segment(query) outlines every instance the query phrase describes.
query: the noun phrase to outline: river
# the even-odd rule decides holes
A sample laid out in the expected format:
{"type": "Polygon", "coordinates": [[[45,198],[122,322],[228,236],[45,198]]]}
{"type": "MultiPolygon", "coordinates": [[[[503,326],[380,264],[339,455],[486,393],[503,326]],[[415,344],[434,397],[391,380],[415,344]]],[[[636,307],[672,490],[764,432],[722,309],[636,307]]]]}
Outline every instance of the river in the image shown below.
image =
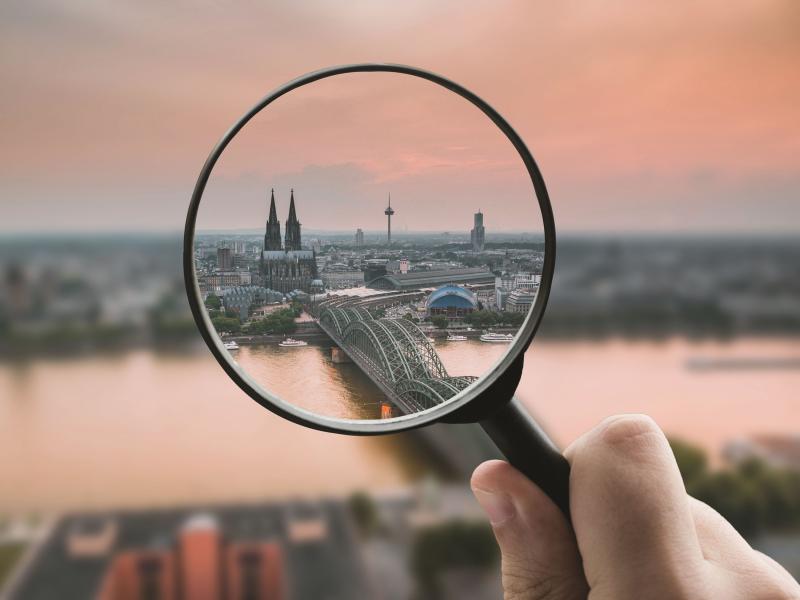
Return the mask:
{"type": "MultiPolygon", "coordinates": [[[[392,488],[426,471],[426,458],[409,446],[409,438],[399,435],[376,438],[349,437],[307,430],[274,416],[241,393],[204,350],[174,356],[143,350],[118,355],[68,359],[39,359],[0,365],[0,513],[16,514],[63,509],[158,505],[347,493],[358,488],[392,488]]],[[[566,444],[608,414],[633,411],[650,413],[669,432],[699,444],[715,456],[730,439],[760,433],[800,434],[800,369],[693,370],[686,367],[690,358],[800,358],[800,340],[741,339],[730,343],[671,340],[661,342],[536,342],[528,352],[519,394],[561,444],[566,444]]],[[[436,344],[443,361],[452,374],[470,373],[465,354],[501,353],[505,347],[469,342],[436,344]]],[[[287,385],[299,386],[311,397],[336,384],[335,367],[327,365],[332,371],[329,378],[298,378],[296,369],[279,369],[287,385]]],[[[314,360],[326,361],[322,348],[300,349],[314,360]]]]}
{"type": "MultiPolygon", "coordinates": [[[[287,348],[272,344],[244,345],[233,354],[236,362],[258,383],[281,398],[316,414],[334,417],[354,419],[379,419],[381,414],[380,407],[383,395],[376,385],[354,363],[334,364],[331,359],[331,347],[327,345],[315,345],[287,348]]],[[[488,370],[508,349],[508,345],[483,343],[475,340],[453,342],[438,339],[433,345],[450,375],[480,375],[488,370]]]]}

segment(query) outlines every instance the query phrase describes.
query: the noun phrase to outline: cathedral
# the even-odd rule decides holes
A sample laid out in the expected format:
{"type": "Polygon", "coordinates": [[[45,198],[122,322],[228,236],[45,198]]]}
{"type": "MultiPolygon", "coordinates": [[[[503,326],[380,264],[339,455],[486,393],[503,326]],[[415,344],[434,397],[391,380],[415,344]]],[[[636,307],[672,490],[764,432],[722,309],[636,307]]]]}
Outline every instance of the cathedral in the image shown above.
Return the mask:
{"type": "Polygon", "coordinates": [[[285,294],[294,290],[311,291],[312,281],[318,277],[314,250],[301,250],[301,225],[297,218],[293,190],[291,192],[289,214],[286,222],[285,237],[282,244],[280,228],[275,203],[274,190],[272,190],[260,267],[265,287],[285,294]]]}

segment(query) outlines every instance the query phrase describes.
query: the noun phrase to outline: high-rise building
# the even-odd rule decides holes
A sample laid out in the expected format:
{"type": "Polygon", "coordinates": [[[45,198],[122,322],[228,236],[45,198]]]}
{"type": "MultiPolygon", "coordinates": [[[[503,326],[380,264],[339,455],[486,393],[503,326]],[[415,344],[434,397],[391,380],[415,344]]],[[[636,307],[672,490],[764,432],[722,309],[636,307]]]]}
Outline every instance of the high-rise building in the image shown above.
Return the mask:
{"type": "Polygon", "coordinates": [[[217,249],[217,269],[220,271],[228,271],[233,269],[233,254],[231,249],[226,247],[217,249]]]}
{"type": "Polygon", "coordinates": [[[471,242],[473,251],[479,252],[484,250],[485,234],[485,229],[483,223],[483,214],[480,210],[474,214],[474,225],[471,231],[471,242]]]}
{"type": "Polygon", "coordinates": [[[395,212],[391,206],[391,197],[389,193],[389,201],[388,206],[383,213],[387,216],[387,241],[388,245],[391,245],[391,217],[395,212]]]}
{"type": "Polygon", "coordinates": [[[364,246],[364,234],[362,229],[358,228],[355,235],[355,244],[358,248],[364,246]]]}
{"type": "Polygon", "coordinates": [[[288,251],[301,249],[301,223],[297,220],[293,190],[292,188],[290,199],[290,205],[288,218],[286,223],[285,242],[285,249],[288,251]]]}

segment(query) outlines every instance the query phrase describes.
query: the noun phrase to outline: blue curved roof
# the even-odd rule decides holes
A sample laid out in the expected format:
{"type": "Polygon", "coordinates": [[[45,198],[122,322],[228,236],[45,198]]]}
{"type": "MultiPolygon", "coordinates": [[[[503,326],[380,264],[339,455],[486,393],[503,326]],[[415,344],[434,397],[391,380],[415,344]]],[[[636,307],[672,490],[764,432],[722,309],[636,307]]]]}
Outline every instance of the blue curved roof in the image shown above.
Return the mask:
{"type": "Polygon", "coordinates": [[[428,298],[426,305],[427,308],[443,308],[447,307],[466,308],[477,308],[477,300],[474,293],[460,286],[452,285],[445,285],[433,291],[428,298]]]}

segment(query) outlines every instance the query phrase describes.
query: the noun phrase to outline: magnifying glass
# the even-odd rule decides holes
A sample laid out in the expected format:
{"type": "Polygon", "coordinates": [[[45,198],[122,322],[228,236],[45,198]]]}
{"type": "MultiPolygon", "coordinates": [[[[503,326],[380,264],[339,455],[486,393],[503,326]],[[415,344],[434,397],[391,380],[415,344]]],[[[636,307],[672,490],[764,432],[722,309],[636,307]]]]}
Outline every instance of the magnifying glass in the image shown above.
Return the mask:
{"type": "Polygon", "coordinates": [[[323,431],[357,435],[395,433],[435,423],[479,423],[509,461],[540,486],[568,516],[568,463],[514,395],[522,372],[523,356],[543,316],[554,270],[555,232],[550,201],[539,169],[521,138],[498,112],[469,90],[441,76],[406,65],[358,64],[323,69],[292,80],[263,98],[226,132],[210,153],[196,183],[185,226],[183,262],[185,283],[193,316],[211,353],[236,384],[262,406],[293,422],[323,431]]]}

